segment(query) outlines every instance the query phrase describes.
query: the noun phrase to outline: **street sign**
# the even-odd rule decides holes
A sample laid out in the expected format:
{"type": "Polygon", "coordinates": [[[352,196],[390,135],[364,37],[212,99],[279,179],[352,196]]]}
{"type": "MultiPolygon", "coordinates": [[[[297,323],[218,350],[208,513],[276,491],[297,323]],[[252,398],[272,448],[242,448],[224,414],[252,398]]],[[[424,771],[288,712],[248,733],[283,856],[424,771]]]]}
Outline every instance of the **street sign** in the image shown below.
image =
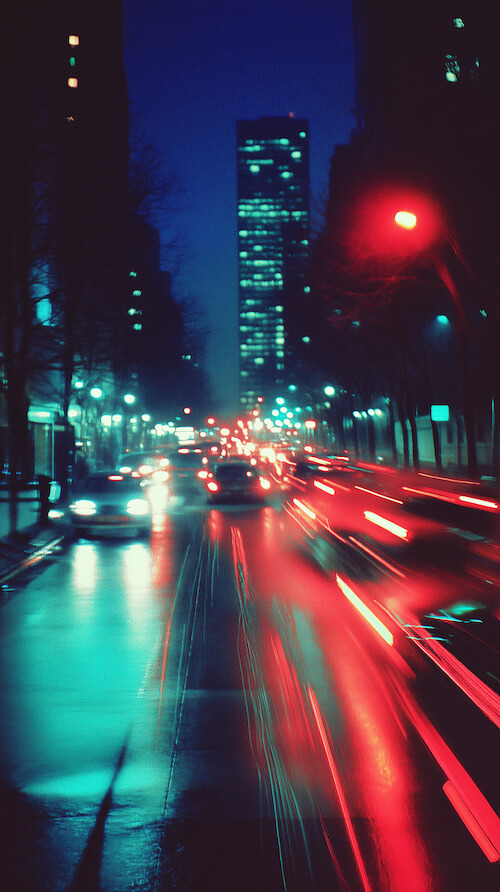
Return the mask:
{"type": "Polygon", "coordinates": [[[449,407],[448,405],[442,405],[436,404],[431,406],[431,421],[441,421],[445,422],[449,421],[450,416],[449,407]]]}

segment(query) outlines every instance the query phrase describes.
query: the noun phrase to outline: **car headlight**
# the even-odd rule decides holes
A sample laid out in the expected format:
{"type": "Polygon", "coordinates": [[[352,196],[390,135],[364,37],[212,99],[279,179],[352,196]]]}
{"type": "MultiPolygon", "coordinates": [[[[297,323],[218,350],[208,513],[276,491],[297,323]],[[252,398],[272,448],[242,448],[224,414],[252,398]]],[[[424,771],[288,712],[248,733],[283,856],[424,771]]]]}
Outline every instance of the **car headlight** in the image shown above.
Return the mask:
{"type": "Polygon", "coordinates": [[[93,516],[96,512],[96,505],[93,501],[85,499],[79,499],[70,505],[70,510],[71,512],[80,516],[93,516]]]}
{"type": "Polygon", "coordinates": [[[122,465],[124,466],[120,466],[119,469],[118,469],[121,474],[131,473],[132,471],[132,467],[128,465],[122,465]]]}
{"type": "Polygon", "coordinates": [[[159,484],[164,483],[169,479],[169,472],[163,469],[158,469],[153,472],[152,477],[155,484],[159,484]]]}
{"type": "Polygon", "coordinates": [[[49,510],[48,515],[49,519],[60,519],[64,517],[64,511],[57,509],[53,508],[49,510]]]}
{"type": "Polygon", "coordinates": [[[143,516],[147,515],[149,511],[148,502],[144,499],[139,498],[135,498],[128,501],[127,506],[127,513],[128,513],[134,516],[143,516]]]}

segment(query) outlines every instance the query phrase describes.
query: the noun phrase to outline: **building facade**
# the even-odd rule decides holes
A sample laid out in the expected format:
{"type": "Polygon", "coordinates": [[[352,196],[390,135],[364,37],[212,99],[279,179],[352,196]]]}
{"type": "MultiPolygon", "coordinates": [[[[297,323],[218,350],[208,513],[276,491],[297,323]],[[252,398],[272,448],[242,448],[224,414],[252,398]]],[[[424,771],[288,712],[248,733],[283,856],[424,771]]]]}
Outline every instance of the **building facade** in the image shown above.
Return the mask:
{"type": "Polygon", "coordinates": [[[118,232],[127,184],[128,158],[128,97],[123,61],[121,0],[104,0],[98,6],[70,0],[51,0],[43,5],[21,0],[15,4],[4,4],[0,13],[0,103],[3,126],[0,136],[2,213],[0,247],[4,277],[4,296],[0,304],[0,362],[2,382],[0,401],[0,463],[7,474],[30,479],[38,472],[63,477],[70,466],[73,440],[69,410],[73,368],[89,377],[97,363],[104,330],[101,311],[119,294],[118,277],[126,268],[118,232]]]}
{"type": "Polygon", "coordinates": [[[291,377],[293,365],[293,344],[289,336],[289,317],[295,302],[307,286],[306,281],[309,253],[310,201],[309,166],[309,133],[307,120],[290,116],[264,117],[254,121],[239,121],[237,125],[237,178],[238,234],[240,388],[240,405],[246,409],[253,409],[259,396],[270,397],[279,393],[291,377]]]}

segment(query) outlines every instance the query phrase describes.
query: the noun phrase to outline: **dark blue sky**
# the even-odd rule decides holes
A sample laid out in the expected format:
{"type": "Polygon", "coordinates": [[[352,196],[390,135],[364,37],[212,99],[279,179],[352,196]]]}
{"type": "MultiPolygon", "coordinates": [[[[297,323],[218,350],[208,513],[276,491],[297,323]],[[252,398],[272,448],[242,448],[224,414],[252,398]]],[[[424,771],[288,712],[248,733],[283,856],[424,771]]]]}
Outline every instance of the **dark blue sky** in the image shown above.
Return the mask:
{"type": "MultiPolygon", "coordinates": [[[[224,407],[236,406],[238,361],[236,167],[236,120],[292,113],[309,119],[313,216],[326,193],[329,162],[335,145],[348,142],[354,125],[353,45],[351,0],[141,0],[123,0],[125,59],[133,129],[144,133],[165,159],[165,168],[175,173],[181,188],[175,204],[181,209],[165,220],[164,241],[178,233],[183,247],[180,269],[174,277],[174,295],[194,298],[204,311],[205,323],[211,333],[207,345],[207,364],[215,394],[224,407]]],[[[167,254],[162,266],[169,267],[167,254]]]]}

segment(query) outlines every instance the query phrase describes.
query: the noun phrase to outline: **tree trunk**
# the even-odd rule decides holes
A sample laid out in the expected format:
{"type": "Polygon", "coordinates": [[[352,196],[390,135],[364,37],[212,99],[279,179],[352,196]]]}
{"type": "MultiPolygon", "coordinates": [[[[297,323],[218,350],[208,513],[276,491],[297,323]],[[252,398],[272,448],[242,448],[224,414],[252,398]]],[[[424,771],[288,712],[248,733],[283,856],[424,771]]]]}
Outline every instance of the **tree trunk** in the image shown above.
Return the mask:
{"type": "Polygon", "coordinates": [[[394,407],[392,399],[388,399],[387,403],[389,414],[390,421],[389,422],[389,438],[391,447],[393,464],[396,466],[398,465],[398,459],[396,443],[395,430],[395,426],[396,422],[395,418],[394,407]]]}
{"type": "Polygon", "coordinates": [[[409,393],[407,389],[406,394],[406,409],[411,431],[413,467],[417,469],[420,467],[419,452],[418,439],[418,435],[415,412],[411,401],[409,393]]]}
{"type": "Polygon", "coordinates": [[[431,419],[431,424],[433,440],[434,451],[436,468],[440,471],[442,469],[441,446],[440,435],[437,423],[431,419]]]}
{"type": "Polygon", "coordinates": [[[401,395],[397,395],[397,405],[403,440],[403,459],[405,469],[409,468],[410,464],[409,444],[408,431],[406,424],[406,414],[403,399],[401,395]]]}

